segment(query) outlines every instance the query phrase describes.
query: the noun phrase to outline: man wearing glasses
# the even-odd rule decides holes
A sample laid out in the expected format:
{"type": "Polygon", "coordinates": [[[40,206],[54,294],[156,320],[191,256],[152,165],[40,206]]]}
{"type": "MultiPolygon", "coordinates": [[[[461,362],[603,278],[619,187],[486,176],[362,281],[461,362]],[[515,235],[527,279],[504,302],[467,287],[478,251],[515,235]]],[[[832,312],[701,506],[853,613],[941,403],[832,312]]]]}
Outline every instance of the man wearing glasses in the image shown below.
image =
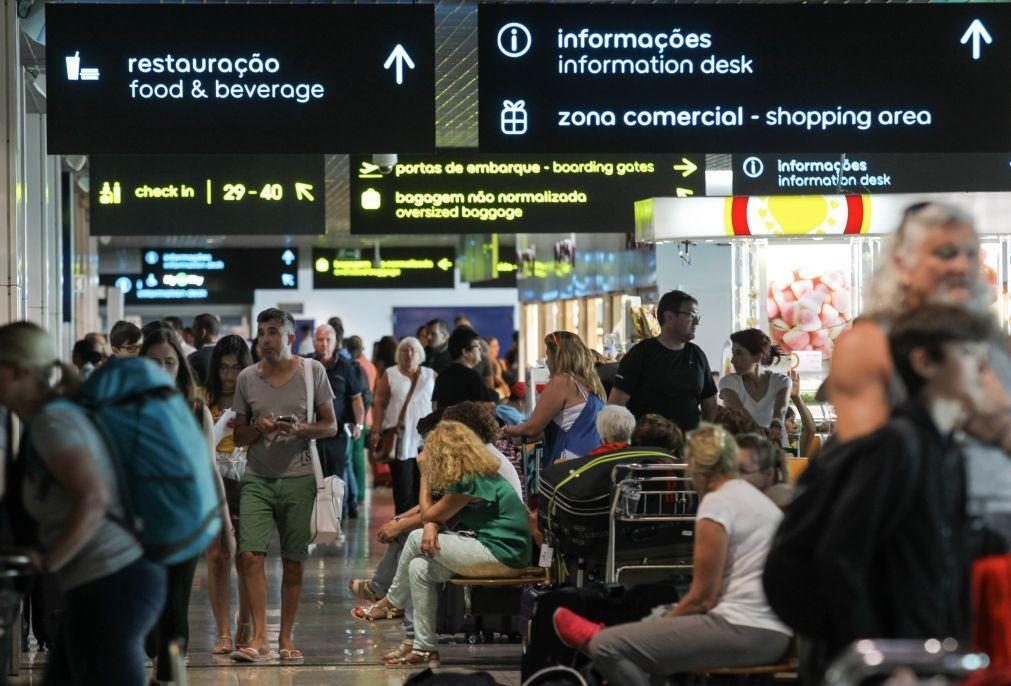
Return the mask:
{"type": "Polygon", "coordinates": [[[452,364],[437,375],[432,395],[433,409],[445,408],[458,403],[467,401],[486,402],[494,402],[495,397],[478,372],[474,370],[482,358],[479,334],[470,327],[460,326],[451,333],[448,340],[448,350],[452,359],[452,364]]]}
{"type": "Polygon", "coordinates": [[[717,408],[717,390],[707,358],[700,347],[691,342],[700,321],[699,305],[696,299],[683,291],[673,290],[663,295],[657,306],[657,318],[662,330],[657,337],[643,340],[630,349],[620,363],[608,403],[626,406],[638,418],[650,413],[660,414],[674,422],[685,432],[695,429],[701,419],[712,422],[717,408]]]}

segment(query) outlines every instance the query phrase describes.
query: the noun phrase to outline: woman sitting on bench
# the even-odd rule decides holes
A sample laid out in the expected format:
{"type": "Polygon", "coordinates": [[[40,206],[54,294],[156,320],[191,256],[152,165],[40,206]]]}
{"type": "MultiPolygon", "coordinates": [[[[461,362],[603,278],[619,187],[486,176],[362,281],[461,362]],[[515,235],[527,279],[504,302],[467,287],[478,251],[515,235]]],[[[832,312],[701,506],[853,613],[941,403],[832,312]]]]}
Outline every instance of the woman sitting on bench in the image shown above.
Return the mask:
{"type": "Polygon", "coordinates": [[[665,676],[701,668],[756,666],[773,663],[783,656],[790,642],[790,630],[778,620],[768,605],[762,586],[762,571],[772,538],[783,515],[779,509],[756,488],[739,477],[736,461],[738,449],[732,436],[719,426],[704,423],[688,437],[685,452],[693,483],[701,498],[697,513],[693,577],[689,592],[661,618],[605,628],[563,607],[554,612],[555,632],[567,646],[585,650],[609,683],[624,686],[650,686],[650,675],[665,676]]]}
{"type": "Polygon", "coordinates": [[[514,488],[498,474],[499,460],[491,456],[475,433],[459,422],[444,420],[426,437],[424,450],[418,459],[421,473],[420,508],[424,529],[411,532],[400,557],[396,574],[386,596],[369,609],[369,614],[375,616],[374,608],[385,612],[385,619],[399,618],[408,599],[413,600],[415,637],[413,649],[404,655],[387,659],[387,666],[415,668],[438,664],[436,625],[439,585],[456,576],[513,577],[523,575],[531,557],[531,535],[526,510],[514,488]],[[469,531],[465,533],[440,533],[439,525],[453,517],[469,531]],[[432,489],[445,491],[443,497],[434,504],[431,495],[432,489]]]}

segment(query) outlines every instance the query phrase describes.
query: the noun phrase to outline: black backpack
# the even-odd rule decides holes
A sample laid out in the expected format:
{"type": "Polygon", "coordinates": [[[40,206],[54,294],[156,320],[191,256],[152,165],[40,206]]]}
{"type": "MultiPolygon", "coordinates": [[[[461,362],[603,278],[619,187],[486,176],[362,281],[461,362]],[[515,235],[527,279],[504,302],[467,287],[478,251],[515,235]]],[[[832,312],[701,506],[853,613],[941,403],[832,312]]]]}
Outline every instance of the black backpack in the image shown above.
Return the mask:
{"type": "MultiPolygon", "coordinates": [[[[920,449],[919,435],[909,419],[899,417],[891,419],[889,424],[874,432],[851,441],[830,443],[810,464],[798,481],[795,498],[789,506],[772,542],[763,573],[763,585],[769,604],[779,619],[806,638],[827,638],[831,636],[826,594],[838,594],[839,589],[823,589],[818,562],[819,546],[831,524],[836,507],[849,484],[849,477],[857,470],[871,467],[861,463],[864,456],[873,455],[884,433],[898,431],[907,450],[916,456],[920,449]]],[[[902,506],[897,502],[895,512],[901,514],[902,506]]],[[[916,480],[916,474],[910,474],[910,480],[916,480]]]]}

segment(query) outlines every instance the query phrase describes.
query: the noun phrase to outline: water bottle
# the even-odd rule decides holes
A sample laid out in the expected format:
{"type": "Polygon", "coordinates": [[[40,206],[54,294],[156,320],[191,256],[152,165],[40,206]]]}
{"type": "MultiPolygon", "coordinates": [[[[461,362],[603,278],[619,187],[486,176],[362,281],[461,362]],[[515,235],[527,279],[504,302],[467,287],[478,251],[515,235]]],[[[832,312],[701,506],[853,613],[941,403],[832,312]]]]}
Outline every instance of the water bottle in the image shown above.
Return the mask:
{"type": "Polygon", "coordinates": [[[622,485],[624,492],[624,499],[627,516],[633,516],[637,514],[640,500],[642,495],[641,490],[641,486],[640,482],[627,480],[622,485]]]}

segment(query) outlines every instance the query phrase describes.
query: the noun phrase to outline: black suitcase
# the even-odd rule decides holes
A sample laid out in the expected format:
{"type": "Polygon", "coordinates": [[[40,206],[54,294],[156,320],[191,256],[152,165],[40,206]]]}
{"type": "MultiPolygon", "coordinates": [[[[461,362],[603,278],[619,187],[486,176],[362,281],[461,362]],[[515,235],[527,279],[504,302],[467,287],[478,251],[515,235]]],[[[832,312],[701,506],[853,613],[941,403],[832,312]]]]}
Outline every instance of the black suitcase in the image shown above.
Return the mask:
{"type": "Polygon", "coordinates": [[[540,670],[550,666],[563,665],[581,669],[588,661],[587,657],[561,643],[554,631],[552,616],[557,607],[565,607],[593,621],[602,622],[609,626],[636,621],[648,615],[654,606],[675,603],[678,599],[675,581],[665,583],[641,584],[630,589],[619,585],[591,584],[581,588],[572,587],[545,589],[533,596],[533,607],[528,636],[524,642],[521,670],[522,679],[526,680],[540,670]]]}
{"type": "MultiPolygon", "coordinates": [[[[559,555],[602,561],[606,558],[609,533],[609,515],[612,498],[612,470],[616,465],[631,463],[639,464],[676,463],[671,455],[658,448],[630,447],[593,456],[558,462],[547,468],[541,474],[538,493],[538,510],[539,524],[547,540],[559,555]]],[[[615,530],[622,545],[622,554],[634,557],[688,557],[692,553],[694,525],[690,522],[643,522],[620,522],[615,530]]],[[[683,514],[695,514],[693,510],[683,514]]]]}

